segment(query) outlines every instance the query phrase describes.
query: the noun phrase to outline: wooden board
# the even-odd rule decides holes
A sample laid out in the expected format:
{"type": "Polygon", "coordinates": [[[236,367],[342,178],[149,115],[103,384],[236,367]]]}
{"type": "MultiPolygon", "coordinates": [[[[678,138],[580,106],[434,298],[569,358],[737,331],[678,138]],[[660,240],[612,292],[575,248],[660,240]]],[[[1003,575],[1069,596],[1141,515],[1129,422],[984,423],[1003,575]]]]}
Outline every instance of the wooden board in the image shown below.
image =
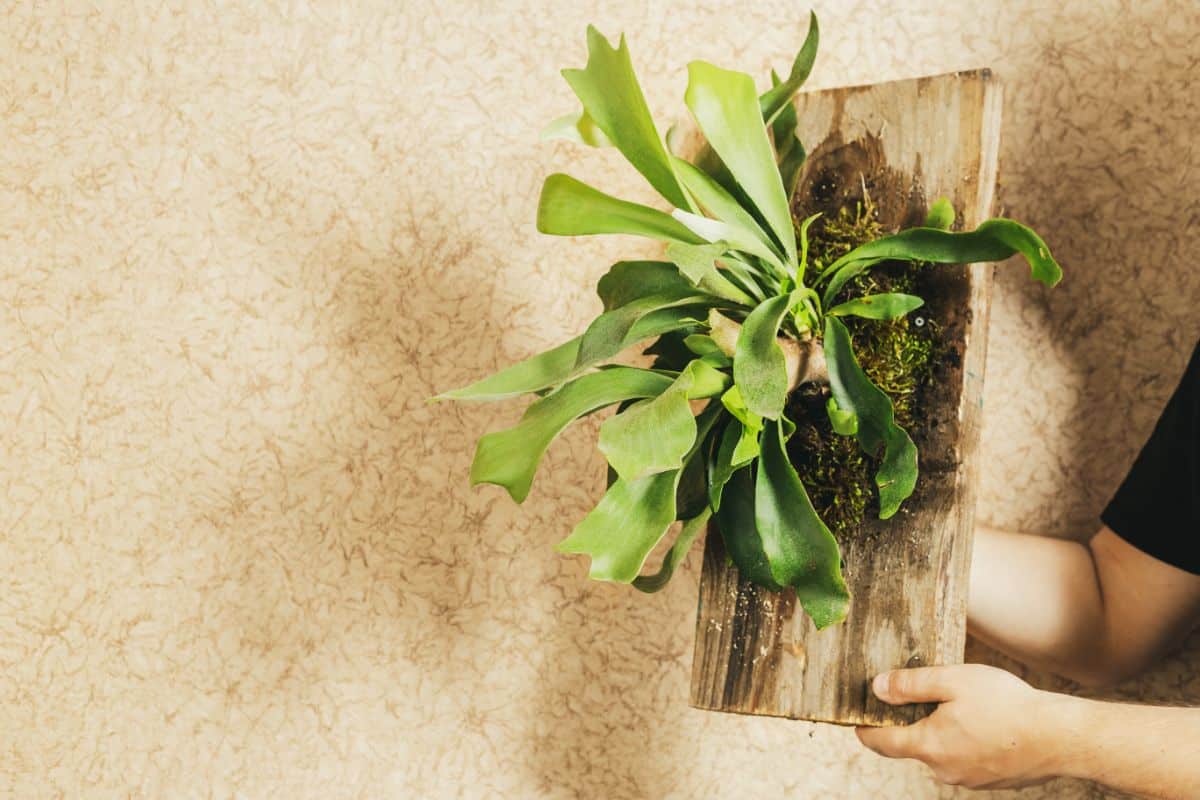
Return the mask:
{"type": "MultiPolygon", "coordinates": [[[[961,663],[964,651],[967,590],[977,473],[977,451],[992,264],[938,268],[925,290],[927,317],[942,326],[949,351],[933,378],[938,389],[928,407],[926,423],[910,431],[919,448],[921,473],[916,493],[891,521],[868,520],[857,536],[843,537],[844,571],[853,596],[847,622],[818,632],[799,608],[791,590],[776,594],[747,583],[727,561],[719,533],[709,530],[701,580],[691,702],[697,708],[851,724],[883,725],[912,722],[930,711],[924,706],[891,707],[876,701],[868,686],[874,674],[896,667],[961,663]]],[[[794,210],[801,215],[855,203],[866,187],[887,227],[920,225],[929,203],[943,195],[951,199],[965,228],[990,216],[997,171],[1001,92],[986,70],[798,95],[799,134],[811,153],[796,192],[794,210]]]]}

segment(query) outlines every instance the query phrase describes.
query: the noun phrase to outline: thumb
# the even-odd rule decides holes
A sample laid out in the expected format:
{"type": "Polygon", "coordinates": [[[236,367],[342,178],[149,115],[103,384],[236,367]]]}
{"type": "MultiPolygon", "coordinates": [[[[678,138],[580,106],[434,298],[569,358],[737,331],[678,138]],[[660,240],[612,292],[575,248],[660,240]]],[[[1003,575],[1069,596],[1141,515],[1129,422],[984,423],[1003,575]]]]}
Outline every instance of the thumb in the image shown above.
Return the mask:
{"type": "Polygon", "coordinates": [[[954,667],[924,667],[889,671],[876,676],[872,683],[872,690],[877,697],[884,702],[893,705],[926,702],[941,702],[953,699],[956,693],[956,671],[954,667]]]}

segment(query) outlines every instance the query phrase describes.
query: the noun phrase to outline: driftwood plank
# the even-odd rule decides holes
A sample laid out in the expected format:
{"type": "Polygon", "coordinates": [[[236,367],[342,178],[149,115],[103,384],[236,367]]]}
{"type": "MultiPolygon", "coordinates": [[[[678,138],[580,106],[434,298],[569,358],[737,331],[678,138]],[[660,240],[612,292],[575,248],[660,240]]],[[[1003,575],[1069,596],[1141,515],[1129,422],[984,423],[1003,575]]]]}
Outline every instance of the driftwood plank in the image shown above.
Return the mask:
{"type": "MultiPolygon", "coordinates": [[[[798,607],[791,591],[776,594],[748,584],[726,558],[719,534],[709,529],[701,581],[691,703],[698,708],[849,724],[885,725],[909,722],[929,712],[926,707],[889,707],[873,699],[868,682],[878,672],[898,667],[962,662],[965,643],[965,612],[977,474],[976,459],[992,264],[932,270],[923,312],[942,326],[949,351],[933,378],[937,387],[924,424],[911,431],[920,450],[921,474],[917,492],[891,521],[868,520],[859,534],[842,541],[846,577],[854,597],[846,623],[818,632],[798,607]]],[[[997,171],[1001,92],[986,70],[798,95],[799,133],[811,152],[796,192],[795,212],[805,214],[853,203],[869,190],[884,223],[892,227],[922,223],[928,204],[942,195],[951,199],[965,228],[990,216],[997,171]]]]}

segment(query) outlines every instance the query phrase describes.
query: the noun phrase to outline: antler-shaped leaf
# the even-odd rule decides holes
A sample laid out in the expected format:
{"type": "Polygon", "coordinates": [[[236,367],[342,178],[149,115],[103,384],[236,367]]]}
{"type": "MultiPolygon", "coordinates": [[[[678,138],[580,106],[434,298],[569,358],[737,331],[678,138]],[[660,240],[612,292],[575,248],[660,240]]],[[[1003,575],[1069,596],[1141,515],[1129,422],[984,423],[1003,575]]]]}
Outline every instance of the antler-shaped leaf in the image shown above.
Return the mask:
{"type": "Polygon", "coordinates": [[[710,404],[695,421],[698,431],[696,443],[685,458],[685,467],[649,475],[630,481],[617,477],[597,505],[557,547],[561,552],[588,554],[591,558],[589,578],[629,583],[635,580],[651,550],[661,540],[676,517],[678,487],[687,462],[700,457],[701,447],[717,417],[717,408],[710,404]]]}
{"type": "Polygon", "coordinates": [[[981,223],[973,232],[952,232],[930,227],[913,228],[863,244],[838,259],[822,273],[821,278],[830,280],[824,294],[824,303],[829,305],[846,282],[872,264],[891,259],[940,263],[968,263],[1000,261],[1020,253],[1030,265],[1032,277],[1048,287],[1053,287],[1061,280],[1062,271],[1043,240],[1027,226],[1010,219],[994,218],[981,223]]]}
{"type": "Polygon", "coordinates": [[[786,357],[777,340],[779,327],[793,300],[791,294],[772,297],[756,307],[746,319],[738,336],[734,358],[734,379],[748,408],[763,418],[776,419],[782,414],[788,391],[788,379],[786,357]]]}
{"type": "MultiPolygon", "coordinates": [[[[796,119],[795,110],[790,101],[808,77],[815,59],[819,40],[819,32],[815,13],[810,13],[809,30],[804,43],[794,60],[787,81],[781,81],[772,69],[772,87],[759,96],[759,106],[764,123],[772,128],[781,177],[786,195],[790,201],[800,169],[806,157],[803,145],[795,135],[796,119]]],[[[745,194],[737,185],[734,177],[715,152],[709,150],[701,156],[699,167],[719,184],[741,200],[746,200],[745,194]]]]}
{"type": "Polygon", "coordinates": [[[590,555],[589,578],[629,583],[637,577],[647,556],[667,531],[676,517],[676,490],[681,470],[673,470],[650,475],[631,481],[618,478],[608,489],[599,502],[557,547],[560,552],[590,555]]]}
{"type": "Polygon", "coordinates": [[[729,170],[737,184],[745,193],[766,221],[778,245],[782,247],[789,264],[796,263],[796,240],[787,200],[763,121],[753,80],[744,73],[722,69],[703,61],[689,63],[689,80],[685,101],[713,150],[729,170]]]}
{"type": "Polygon", "coordinates": [[[562,74],[583,104],[586,115],[665,199],[676,207],[687,209],[691,206],[675,174],[671,159],[655,125],[633,69],[625,38],[622,34],[617,49],[593,26],[589,26],[587,34],[589,57],[585,69],[563,69],[562,74]]]}
{"type": "Polygon", "coordinates": [[[842,621],[846,616],[850,597],[840,569],[841,556],[835,539],[816,513],[804,487],[789,459],[784,446],[784,431],[782,421],[767,421],[762,437],[762,451],[755,485],[755,522],[772,577],[777,585],[795,587],[797,597],[818,629],[842,621]]]}
{"type": "Polygon", "coordinates": [[[784,423],[773,419],[765,424],[761,444],[762,454],[757,463],[736,470],[729,479],[716,514],[726,549],[742,575],[759,585],[778,590],[788,586],[795,587],[797,598],[819,629],[844,620],[849,604],[849,593],[840,569],[840,554],[835,539],[816,513],[804,488],[784,449],[784,423]]]}
{"type": "Polygon", "coordinates": [[[724,391],[729,386],[730,378],[699,358],[689,363],[670,386],[657,396],[635,403],[621,413],[608,418],[600,427],[599,448],[618,475],[629,482],[647,475],[681,468],[685,457],[696,441],[697,426],[688,401],[712,397],[724,391]]]}
{"type": "Polygon", "coordinates": [[[529,406],[517,425],[508,429],[487,434],[480,439],[471,468],[471,484],[488,483],[503,486],[517,503],[522,502],[527,496],[538,465],[546,449],[558,434],[577,418],[604,407],[630,399],[657,396],[674,382],[671,376],[652,371],[629,367],[615,367],[581,376],[529,406]]]}

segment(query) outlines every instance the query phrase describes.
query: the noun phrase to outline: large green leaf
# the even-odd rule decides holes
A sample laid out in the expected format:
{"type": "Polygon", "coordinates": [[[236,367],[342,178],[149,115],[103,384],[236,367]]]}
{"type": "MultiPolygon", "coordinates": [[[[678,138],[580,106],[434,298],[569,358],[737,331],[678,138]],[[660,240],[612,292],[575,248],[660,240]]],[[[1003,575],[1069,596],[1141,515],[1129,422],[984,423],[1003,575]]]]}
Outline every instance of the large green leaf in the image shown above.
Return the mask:
{"type": "Polygon", "coordinates": [[[871,456],[876,456],[882,446],[884,450],[883,460],[875,478],[880,497],[880,519],[890,518],[915,488],[918,472],[918,456],[916,448],[906,431],[895,423],[893,406],[889,397],[869,380],[854,355],[849,333],[841,321],[833,317],[826,317],[824,348],[832,394],[840,411],[854,414],[857,419],[857,438],[863,450],[871,456]]]}
{"type": "Polygon", "coordinates": [[[762,118],[767,124],[771,124],[781,112],[791,105],[790,101],[806,80],[810,74],[816,57],[819,43],[819,29],[815,12],[811,12],[808,32],[804,41],[794,60],[787,80],[776,84],[759,98],[759,102],[762,118]]]}
{"type": "Polygon", "coordinates": [[[759,103],[752,79],[747,74],[722,69],[706,62],[696,61],[689,64],[689,80],[685,101],[710,145],[766,221],[791,264],[796,261],[796,241],[788,203],[759,108],[759,103]]]}
{"type": "Polygon", "coordinates": [[[624,35],[616,49],[595,27],[589,26],[587,33],[589,57],[585,69],[564,69],[562,74],[583,104],[585,111],[596,125],[663,197],[676,207],[691,208],[676,177],[667,151],[652,118],[646,101],[635,75],[624,35]]]}
{"type": "Polygon", "coordinates": [[[678,470],[649,475],[634,481],[619,479],[613,483],[599,502],[557,547],[560,552],[586,554],[591,557],[589,578],[629,583],[637,577],[646,558],[665,534],[676,516],[676,486],[680,474],[678,470]]]}
{"type": "Polygon", "coordinates": [[[714,396],[724,391],[729,384],[729,377],[697,358],[689,364],[666,390],[654,397],[634,404],[627,409],[607,419],[600,427],[599,448],[618,475],[627,481],[633,481],[650,474],[681,468],[685,457],[695,444],[697,433],[697,423],[688,401],[714,396]]]}
{"type": "MultiPolygon", "coordinates": [[[[587,554],[592,558],[589,576],[596,579],[630,582],[636,578],[646,558],[666,532],[677,514],[681,482],[691,469],[692,462],[702,459],[702,447],[720,413],[720,405],[710,404],[696,419],[698,440],[686,456],[683,469],[657,473],[628,481],[619,477],[611,483],[604,497],[558,548],[564,552],[587,554]]],[[[651,584],[661,579],[664,583],[690,543],[689,538],[685,543],[677,542],[664,566],[667,575],[650,578],[651,584]]],[[[703,517],[704,508],[695,511],[703,517]]]]}
{"type": "Polygon", "coordinates": [[[780,325],[792,301],[791,294],[772,297],[759,305],[747,316],[737,340],[733,369],[735,381],[747,408],[762,417],[775,420],[782,414],[788,391],[788,382],[785,356],[776,339],[780,325]]]}
{"type": "Polygon", "coordinates": [[[650,207],[618,199],[565,174],[557,173],[548,177],[543,186],[537,214],[537,228],[540,232],[555,235],[631,234],[664,241],[680,241],[699,245],[703,241],[669,214],[650,207]]]}
{"type": "Polygon", "coordinates": [[[779,421],[767,421],[762,438],[762,448],[755,488],[755,522],[760,541],[775,585],[795,587],[797,597],[819,630],[845,619],[849,604],[849,593],[841,573],[840,554],[836,540],[818,516],[785,450],[783,424],[779,421]]]}
{"type": "Polygon", "coordinates": [[[856,274],[862,270],[861,262],[892,259],[941,263],[970,263],[1000,261],[1020,252],[1029,264],[1033,278],[1052,288],[1061,280],[1062,271],[1043,240],[1028,227],[1009,219],[996,218],[985,221],[971,232],[953,232],[927,227],[913,228],[863,244],[838,259],[822,273],[822,277],[830,277],[831,282],[825,293],[825,302],[829,303],[836,294],[834,287],[840,288],[845,282],[844,273],[856,274]]]}
{"type": "MultiPolygon", "coordinates": [[[[552,349],[513,365],[495,374],[467,386],[437,395],[434,400],[498,400],[547,389],[577,374],[595,362],[580,364],[578,358],[583,337],[578,336],[552,349]]],[[[610,344],[611,352],[599,355],[601,359],[610,358],[632,344],[673,331],[686,329],[697,323],[687,308],[665,308],[642,315],[627,331],[622,341],[610,344]]]]}
{"type": "Polygon", "coordinates": [[[508,429],[487,434],[480,439],[471,468],[471,484],[489,483],[505,487],[514,500],[521,503],[528,494],[536,469],[547,447],[560,432],[577,418],[603,407],[629,399],[657,396],[674,382],[671,376],[632,367],[614,367],[579,377],[530,405],[517,425],[508,429]]]}
{"type": "Polygon", "coordinates": [[[891,320],[905,315],[923,305],[923,299],[917,296],[901,293],[882,293],[861,296],[828,309],[827,314],[831,316],[855,316],[877,320],[891,320]]]}
{"type": "MultiPolygon", "coordinates": [[[[759,105],[764,123],[770,126],[774,135],[781,179],[789,201],[796,185],[800,169],[806,157],[803,145],[795,134],[795,109],[790,100],[809,73],[816,55],[818,32],[815,15],[811,15],[808,35],[790,70],[787,86],[772,71],[773,87],[759,97],[759,105]],[[780,128],[775,126],[790,113],[791,119],[784,119],[780,128]]],[[[739,201],[751,206],[751,201],[737,184],[729,170],[716,153],[710,148],[702,152],[697,166],[739,201]]]]}
{"type": "Polygon", "coordinates": [[[656,592],[665,587],[670,580],[676,568],[686,556],[698,534],[704,530],[711,516],[711,510],[705,507],[699,514],[685,521],[672,546],[665,556],[658,572],[652,575],[640,575],[633,580],[633,586],[641,591],[648,593],[656,592]]]}

